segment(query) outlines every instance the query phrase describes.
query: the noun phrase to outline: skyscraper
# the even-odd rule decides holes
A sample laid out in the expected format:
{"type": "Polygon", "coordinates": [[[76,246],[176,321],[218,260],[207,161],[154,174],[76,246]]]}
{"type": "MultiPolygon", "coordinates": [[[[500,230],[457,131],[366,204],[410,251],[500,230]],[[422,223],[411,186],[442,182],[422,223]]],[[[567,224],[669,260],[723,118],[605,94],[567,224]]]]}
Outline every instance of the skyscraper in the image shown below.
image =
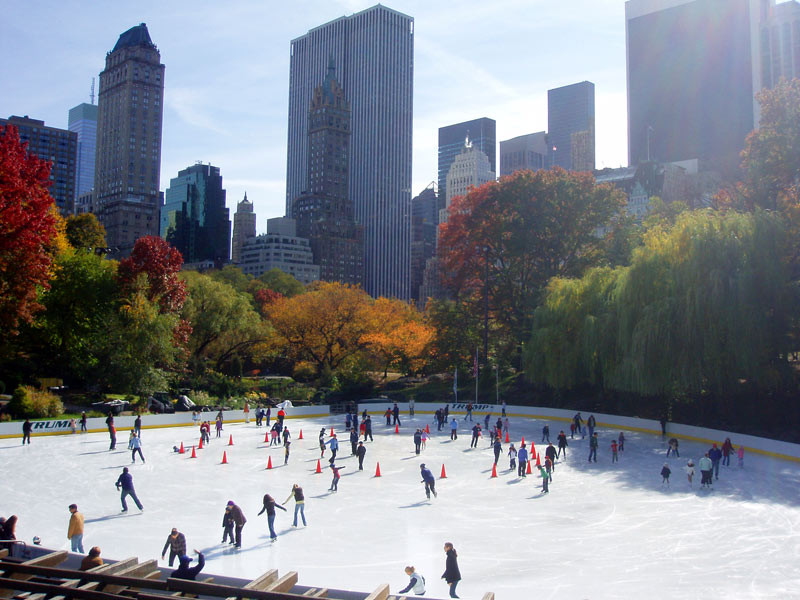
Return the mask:
{"type": "Polygon", "coordinates": [[[480,150],[488,157],[491,171],[496,172],[496,121],[485,117],[439,128],[438,137],[438,192],[440,201],[444,202],[447,197],[447,177],[454,160],[464,150],[465,140],[468,139],[472,146],[480,150]]]}
{"type": "Polygon", "coordinates": [[[343,90],[335,76],[334,60],[332,55],[325,81],[314,90],[308,117],[308,177],[307,192],[294,199],[292,206],[292,216],[296,221],[298,237],[309,239],[315,263],[320,269],[319,278],[325,281],[336,281],[353,285],[363,285],[363,228],[356,223],[353,203],[349,195],[349,173],[351,126],[351,111],[343,90]]]}
{"type": "Polygon", "coordinates": [[[800,2],[794,1],[774,5],[770,3],[761,5],[760,40],[761,55],[760,68],[761,80],[756,89],[765,88],[772,88],[782,77],[788,79],[800,77],[800,2]]]}
{"type": "Polygon", "coordinates": [[[436,194],[435,183],[432,182],[417,196],[412,199],[412,231],[411,254],[411,296],[418,304],[419,308],[423,309],[426,298],[420,296],[420,289],[423,283],[423,278],[427,260],[433,257],[435,253],[438,222],[439,201],[436,194]]]}
{"type": "Polygon", "coordinates": [[[227,262],[230,256],[231,225],[229,217],[229,211],[226,207],[226,192],[223,188],[220,169],[209,164],[195,164],[179,172],[177,177],[171,179],[170,186],[166,191],[165,203],[160,212],[160,235],[182,253],[184,262],[189,263],[204,261],[227,262]]]}
{"type": "Polygon", "coordinates": [[[98,104],[97,149],[95,175],[95,206],[99,219],[106,229],[108,246],[118,249],[112,252],[112,256],[127,256],[138,238],[147,235],[158,235],[159,227],[161,138],[163,105],[164,65],[160,63],[160,53],[151,40],[146,25],[142,23],[122,33],[112,51],[106,55],[105,69],[101,72],[98,104]]]}
{"type": "Polygon", "coordinates": [[[234,218],[232,244],[231,252],[232,262],[239,263],[241,259],[241,250],[247,239],[256,237],[256,218],[253,205],[249,200],[245,191],[244,199],[238,203],[234,218]]]}
{"type": "Polygon", "coordinates": [[[587,81],[548,90],[548,145],[552,154],[551,161],[553,166],[560,166],[565,169],[586,171],[595,169],[595,95],[594,84],[587,81]]]}
{"type": "Polygon", "coordinates": [[[413,41],[413,18],[380,5],[346,17],[342,17],[313,29],[291,42],[288,135],[286,215],[293,215],[292,204],[308,187],[307,175],[309,144],[308,128],[309,108],[314,90],[325,77],[330,57],[334,57],[337,77],[351,105],[351,156],[349,168],[349,196],[353,203],[356,221],[364,227],[364,288],[373,296],[382,295],[407,299],[409,294],[411,167],[412,159],[413,41]]]}
{"type": "Polygon", "coordinates": [[[531,170],[539,170],[550,166],[546,132],[539,132],[531,134],[524,135],[500,142],[500,176],[512,175],[515,171],[524,169],[531,170]]]}
{"type": "Polygon", "coordinates": [[[731,173],[737,168],[745,139],[757,121],[757,109],[753,93],[759,89],[759,22],[767,17],[774,0],[630,0],[626,4],[627,75],[629,163],[634,166],[647,159],[666,162],[699,159],[705,168],[731,173]]]}
{"type": "Polygon", "coordinates": [[[0,126],[13,125],[18,129],[20,140],[27,144],[27,152],[44,160],[52,163],[50,175],[50,186],[49,191],[62,215],[66,216],[74,212],[75,196],[75,171],[77,156],[77,136],[74,132],[45,125],[44,121],[25,117],[11,116],[7,119],[0,119],[0,126]]]}
{"type": "Polygon", "coordinates": [[[75,199],[91,191],[94,187],[95,167],[97,123],[98,108],[93,104],[82,103],[69,110],[68,129],[77,135],[76,187],[75,199]]]}

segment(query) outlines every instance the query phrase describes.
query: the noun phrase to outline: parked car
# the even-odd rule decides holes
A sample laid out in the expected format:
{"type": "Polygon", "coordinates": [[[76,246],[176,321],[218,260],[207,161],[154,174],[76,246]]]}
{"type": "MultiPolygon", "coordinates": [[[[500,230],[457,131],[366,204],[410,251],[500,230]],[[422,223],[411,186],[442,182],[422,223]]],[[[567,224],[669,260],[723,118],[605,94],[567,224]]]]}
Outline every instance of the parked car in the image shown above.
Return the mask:
{"type": "Polygon", "coordinates": [[[119,415],[124,411],[130,410],[131,406],[129,402],[124,400],[115,399],[110,401],[92,403],[92,409],[107,415],[119,415]]]}

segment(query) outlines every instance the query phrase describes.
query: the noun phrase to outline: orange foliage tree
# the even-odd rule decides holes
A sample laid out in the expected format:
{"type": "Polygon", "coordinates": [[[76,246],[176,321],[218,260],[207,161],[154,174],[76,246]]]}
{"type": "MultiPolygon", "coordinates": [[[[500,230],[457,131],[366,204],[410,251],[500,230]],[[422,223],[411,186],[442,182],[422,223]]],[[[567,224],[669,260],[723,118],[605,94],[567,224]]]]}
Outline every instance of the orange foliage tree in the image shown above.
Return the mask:
{"type": "Polygon", "coordinates": [[[380,297],[372,304],[370,314],[373,321],[373,331],[366,334],[363,338],[377,362],[381,363],[386,378],[389,368],[394,368],[405,374],[419,373],[426,365],[430,355],[430,348],[435,336],[434,329],[424,322],[422,316],[413,305],[399,300],[380,297]]]}

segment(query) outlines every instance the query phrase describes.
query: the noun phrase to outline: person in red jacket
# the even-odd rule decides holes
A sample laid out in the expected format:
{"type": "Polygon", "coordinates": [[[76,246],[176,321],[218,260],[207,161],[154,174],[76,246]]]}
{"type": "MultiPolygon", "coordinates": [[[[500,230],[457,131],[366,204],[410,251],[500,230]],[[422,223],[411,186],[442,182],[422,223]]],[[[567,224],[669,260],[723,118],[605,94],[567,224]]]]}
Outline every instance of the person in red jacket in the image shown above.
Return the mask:
{"type": "Polygon", "coordinates": [[[616,440],[612,440],[611,446],[612,456],[612,463],[617,462],[618,460],[618,447],[617,442],[616,440]]]}

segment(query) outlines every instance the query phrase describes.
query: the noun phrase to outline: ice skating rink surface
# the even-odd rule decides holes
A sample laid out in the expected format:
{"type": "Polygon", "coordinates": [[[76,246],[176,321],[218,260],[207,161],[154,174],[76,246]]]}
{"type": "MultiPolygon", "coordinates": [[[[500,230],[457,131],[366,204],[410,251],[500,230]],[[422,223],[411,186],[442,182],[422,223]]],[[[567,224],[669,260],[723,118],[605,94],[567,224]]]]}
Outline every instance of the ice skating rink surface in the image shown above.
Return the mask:
{"type": "MultiPolygon", "coordinates": [[[[186,534],[188,548],[202,550],[207,558],[206,572],[252,578],[271,568],[299,571],[299,584],[369,591],[388,581],[394,594],[408,583],[403,567],[412,564],[427,579],[427,597],[446,598],[444,541],[455,544],[463,579],[457,589],[461,598],[478,598],[491,590],[499,600],[563,598],[800,598],[800,464],[745,453],[744,468],[722,466],[712,491],[699,489],[699,470],[690,488],[683,469],[689,456],[697,463],[707,445],[681,441],[679,458],[665,459],[665,441],[658,436],[627,432],[625,449],[616,465],[611,463],[610,443],[620,432],[599,428],[598,463],[587,463],[588,439],[569,440],[568,458],[557,462],[549,495],[540,494],[541,480],[533,474],[522,479],[509,469],[505,443],[496,478],[490,478],[494,455],[483,437],[477,449],[469,449],[471,424],[461,417],[458,441],[449,440],[449,429],[437,433],[429,415],[403,416],[399,436],[376,412],[373,416],[374,443],[368,441],[364,472],[358,470],[341,417],[286,420],[293,437],[289,465],[283,466],[283,447],[266,447],[264,426],[231,424],[192,460],[189,449],[199,440],[196,427],[144,429],[142,442],[147,464],[131,464],[127,432],[119,432],[117,450],[109,451],[107,433],[37,437],[23,448],[19,439],[0,440],[0,516],[18,515],[17,537],[29,543],[37,535],[46,547],[67,549],[68,504],[76,502],[86,518],[84,547],[101,546],[104,557],[158,558],[172,526],[186,534]],[[270,543],[265,514],[258,516],[265,492],[283,503],[295,482],[305,488],[307,527],[292,528],[293,499],[276,516],[277,543],[270,543]],[[327,492],[331,482],[326,450],[322,474],[316,474],[319,429],[334,426],[341,443],[337,463],[344,467],[338,493],[327,492]],[[224,506],[233,499],[248,518],[239,552],[221,543],[224,506]],[[144,513],[132,505],[123,516],[114,484],[123,466],[130,466],[144,513]],[[418,465],[424,462],[437,478],[438,498],[426,499],[418,465]],[[431,424],[431,438],[421,456],[414,455],[413,430],[431,424]],[[670,487],[662,486],[659,472],[665,460],[672,468],[670,487]],[[171,449],[183,441],[188,453],[179,456],[171,449]],[[382,477],[374,477],[378,461],[382,477]],[[224,450],[229,464],[220,464],[224,450]],[[447,478],[439,479],[444,464],[447,478]],[[273,470],[265,468],[271,456],[273,470]]],[[[510,434],[517,448],[522,436],[542,453],[541,432],[544,421],[511,418],[510,434]]],[[[553,442],[563,423],[550,422],[553,442]]]]}

